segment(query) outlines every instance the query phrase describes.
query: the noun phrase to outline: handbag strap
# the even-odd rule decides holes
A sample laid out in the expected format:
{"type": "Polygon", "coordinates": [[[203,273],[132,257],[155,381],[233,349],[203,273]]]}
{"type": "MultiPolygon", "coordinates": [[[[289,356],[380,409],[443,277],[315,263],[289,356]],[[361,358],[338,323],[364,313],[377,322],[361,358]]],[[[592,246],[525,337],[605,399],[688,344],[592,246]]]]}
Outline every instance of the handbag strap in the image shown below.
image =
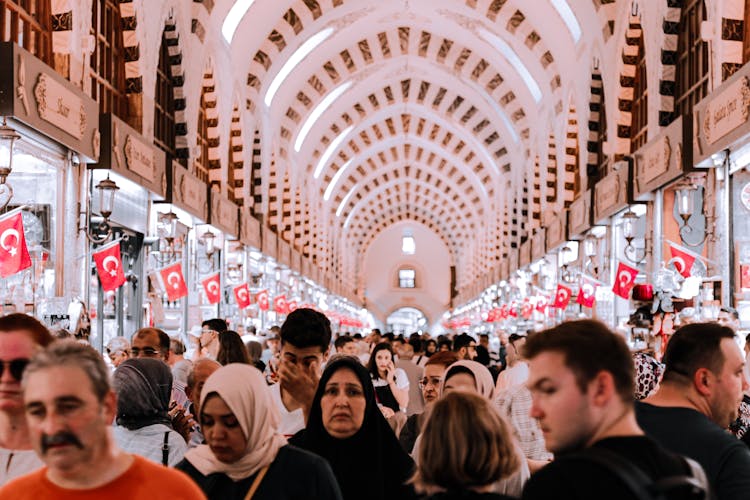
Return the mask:
{"type": "Polygon", "coordinates": [[[164,434],[162,449],[162,463],[164,466],[168,466],[169,450],[169,442],[168,444],[169,431],[166,431],[164,434]]]}
{"type": "Polygon", "coordinates": [[[244,500],[251,500],[259,487],[268,469],[268,466],[264,466],[258,473],[250,488],[245,496],[244,500]]]}

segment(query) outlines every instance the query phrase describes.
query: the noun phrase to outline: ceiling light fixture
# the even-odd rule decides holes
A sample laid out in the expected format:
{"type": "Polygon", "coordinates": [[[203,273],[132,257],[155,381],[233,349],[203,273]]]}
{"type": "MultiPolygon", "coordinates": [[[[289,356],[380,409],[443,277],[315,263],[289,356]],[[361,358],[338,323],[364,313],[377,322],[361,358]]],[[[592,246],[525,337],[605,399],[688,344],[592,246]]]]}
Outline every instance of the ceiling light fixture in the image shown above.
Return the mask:
{"type": "Polygon", "coordinates": [[[351,81],[347,81],[337,87],[327,94],[323,100],[314,108],[300,129],[294,144],[295,151],[299,152],[306,138],[313,126],[324,112],[331,106],[333,102],[351,87],[353,82],[351,81]]]}
{"type": "Polygon", "coordinates": [[[299,63],[306,57],[319,45],[328,38],[334,32],[334,28],[328,27],[317,33],[308,39],[289,57],[269,86],[264,99],[266,106],[270,107],[275,95],[284,81],[299,63]]]}
{"type": "Polygon", "coordinates": [[[568,4],[566,0],[551,0],[552,5],[557,11],[566,25],[575,43],[579,41],[582,33],[580,25],[574,13],[568,4]]]}
{"type": "Polygon", "coordinates": [[[542,93],[540,87],[514,50],[502,39],[493,33],[483,28],[479,30],[481,36],[498,50],[514,68],[519,74],[537,103],[542,99],[542,93]]]}
{"type": "Polygon", "coordinates": [[[336,172],[333,177],[326,189],[324,193],[324,201],[328,201],[336,184],[344,172],[349,166],[352,162],[352,159],[350,159],[342,165],[336,172]]]}
{"type": "Polygon", "coordinates": [[[341,213],[343,210],[348,201],[358,188],[358,184],[355,184],[350,191],[349,191],[340,204],[336,212],[336,217],[340,217],[341,213]]]}
{"type": "Polygon", "coordinates": [[[324,152],[319,161],[314,171],[314,177],[315,179],[319,178],[320,174],[330,158],[347,135],[353,130],[354,126],[352,125],[345,129],[336,137],[331,141],[328,147],[324,152]]]}
{"type": "Polygon", "coordinates": [[[227,43],[231,43],[234,34],[239,24],[255,1],[256,0],[237,0],[231,8],[226,16],[222,25],[222,34],[227,43]]]}

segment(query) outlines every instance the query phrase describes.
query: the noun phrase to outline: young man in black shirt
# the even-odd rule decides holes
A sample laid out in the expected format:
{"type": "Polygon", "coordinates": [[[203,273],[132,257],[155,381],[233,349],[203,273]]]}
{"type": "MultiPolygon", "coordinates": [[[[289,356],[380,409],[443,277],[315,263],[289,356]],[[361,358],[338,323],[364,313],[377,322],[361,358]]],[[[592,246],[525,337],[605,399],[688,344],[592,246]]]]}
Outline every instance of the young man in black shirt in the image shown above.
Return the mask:
{"type": "Polygon", "coordinates": [[[628,347],[622,338],[597,321],[583,320],[564,323],[545,331],[530,335],[523,351],[529,362],[530,374],[527,384],[533,395],[531,416],[538,419],[543,432],[547,449],[556,455],[556,459],[530,478],[521,497],[525,500],[560,498],[580,500],[638,500],[636,494],[631,492],[615,469],[586,458],[596,453],[592,449],[604,450],[633,465],[651,480],[674,476],[691,476],[691,467],[684,458],[667,451],[645,435],[636,422],[634,411],[634,367],[628,347]]]}
{"type": "Polygon", "coordinates": [[[683,326],[674,333],[667,346],[664,358],[665,370],[660,387],[654,395],[636,405],[636,413],[639,424],[647,434],[669,450],[690,457],[702,465],[715,492],[717,500],[750,500],[750,451],[744,443],[725,430],[736,417],[743,393],[748,387],[744,374],[744,361],[742,353],[734,339],[735,334],[731,328],[715,323],[696,323],[683,326]]]}

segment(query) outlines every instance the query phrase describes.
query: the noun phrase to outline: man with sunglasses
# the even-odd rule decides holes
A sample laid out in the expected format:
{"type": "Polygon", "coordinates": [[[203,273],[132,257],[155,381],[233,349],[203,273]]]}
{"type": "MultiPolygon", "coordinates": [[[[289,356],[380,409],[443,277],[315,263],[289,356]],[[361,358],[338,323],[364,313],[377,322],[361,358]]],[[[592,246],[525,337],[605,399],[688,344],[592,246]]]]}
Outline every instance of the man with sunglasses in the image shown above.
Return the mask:
{"type": "Polygon", "coordinates": [[[0,317],[0,486],[14,478],[41,468],[43,464],[34,452],[25,417],[21,383],[23,372],[30,359],[37,351],[53,342],[54,338],[43,324],[34,318],[25,314],[18,313],[0,317]]]}

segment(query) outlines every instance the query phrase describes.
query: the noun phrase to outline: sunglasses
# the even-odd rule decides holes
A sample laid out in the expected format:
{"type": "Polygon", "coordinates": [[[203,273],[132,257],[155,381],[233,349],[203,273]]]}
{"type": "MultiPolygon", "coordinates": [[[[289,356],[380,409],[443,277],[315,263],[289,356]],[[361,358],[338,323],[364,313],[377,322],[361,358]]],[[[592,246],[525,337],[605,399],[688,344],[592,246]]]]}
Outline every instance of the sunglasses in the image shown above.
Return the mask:
{"type": "Polygon", "coordinates": [[[136,358],[142,355],[146,357],[156,357],[160,355],[160,351],[151,347],[140,348],[136,347],[131,347],[131,353],[134,358],[136,358]]]}
{"type": "Polygon", "coordinates": [[[20,381],[24,371],[30,360],[26,358],[17,358],[19,359],[8,360],[10,361],[0,360],[0,379],[5,371],[6,367],[9,369],[10,373],[15,380],[20,381]]]}

